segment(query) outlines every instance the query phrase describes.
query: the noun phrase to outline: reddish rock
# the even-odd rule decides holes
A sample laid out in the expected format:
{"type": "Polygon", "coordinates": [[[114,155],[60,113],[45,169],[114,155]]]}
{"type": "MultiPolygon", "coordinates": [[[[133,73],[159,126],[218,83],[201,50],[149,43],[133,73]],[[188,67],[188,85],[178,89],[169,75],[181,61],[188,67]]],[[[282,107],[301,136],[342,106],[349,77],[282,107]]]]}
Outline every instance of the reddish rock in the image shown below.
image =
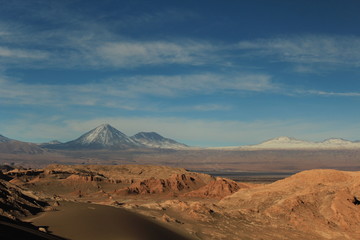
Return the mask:
{"type": "Polygon", "coordinates": [[[136,182],[127,187],[125,191],[130,194],[149,194],[170,193],[176,193],[190,191],[201,187],[205,185],[205,184],[202,180],[192,176],[188,176],[185,174],[173,174],[170,178],[166,179],[160,179],[152,178],[136,182]]]}
{"type": "Polygon", "coordinates": [[[212,181],[206,185],[198,189],[184,194],[183,196],[191,197],[210,198],[216,198],[220,199],[224,197],[232,194],[236,192],[241,188],[247,188],[249,187],[243,184],[243,185],[229,179],[219,177],[215,179],[217,180],[212,181]]]}

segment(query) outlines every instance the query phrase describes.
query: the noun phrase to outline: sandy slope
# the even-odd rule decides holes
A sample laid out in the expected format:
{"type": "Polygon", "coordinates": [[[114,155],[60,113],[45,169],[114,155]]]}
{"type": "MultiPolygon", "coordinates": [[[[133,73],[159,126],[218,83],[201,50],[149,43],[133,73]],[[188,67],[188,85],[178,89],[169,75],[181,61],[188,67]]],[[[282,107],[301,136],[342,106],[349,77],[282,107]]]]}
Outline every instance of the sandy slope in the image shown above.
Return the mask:
{"type": "Polygon", "coordinates": [[[184,233],[177,233],[153,221],[149,218],[130,212],[128,210],[106,206],[85,203],[61,202],[59,207],[57,207],[59,211],[48,212],[27,220],[36,225],[44,225],[49,226],[48,230],[55,234],[69,239],[80,240],[96,240],[103,239],[110,240],[114,239],[133,240],[158,240],[163,239],[182,240],[191,239],[184,233]]]}
{"type": "Polygon", "coordinates": [[[9,218],[0,217],[0,239],[3,240],[25,239],[28,240],[63,240],[65,239],[50,234],[39,231],[35,226],[21,222],[8,219],[9,218]]]}

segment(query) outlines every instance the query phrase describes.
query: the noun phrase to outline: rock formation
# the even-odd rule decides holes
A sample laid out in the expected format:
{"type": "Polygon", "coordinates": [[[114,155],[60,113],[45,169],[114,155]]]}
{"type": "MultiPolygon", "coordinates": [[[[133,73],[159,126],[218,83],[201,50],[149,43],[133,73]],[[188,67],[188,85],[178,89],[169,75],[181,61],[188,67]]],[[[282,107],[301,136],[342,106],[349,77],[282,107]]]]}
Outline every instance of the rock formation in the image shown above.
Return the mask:
{"type": "Polygon", "coordinates": [[[38,213],[38,212],[42,211],[47,204],[44,202],[37,199],[31,192],[23,190],[15,185],[8,182],[4,180],[0,180],[0,215],[13,219],[38,213]]]}
{"type": "Polygon", "coordinates": [[[219,177],[214,180],[210,182],[206,185],[198,189],[184,194],[184,196],[190,197],[211,198],[220,199],[224,197],[232,194],[236,192],[241,188],[249,188],[249,185],[241,183],[238,183],[229,179],[219,177]]]}

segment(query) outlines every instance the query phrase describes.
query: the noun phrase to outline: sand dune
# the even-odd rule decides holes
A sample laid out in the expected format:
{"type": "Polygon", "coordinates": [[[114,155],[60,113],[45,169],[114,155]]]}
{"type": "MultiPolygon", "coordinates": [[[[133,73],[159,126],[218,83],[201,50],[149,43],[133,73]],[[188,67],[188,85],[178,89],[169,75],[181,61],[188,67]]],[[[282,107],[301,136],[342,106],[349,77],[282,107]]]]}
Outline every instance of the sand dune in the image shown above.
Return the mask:
{"type": "Polygon", "coordinates": [[[30,224],[25,223],[17,221],[13,221],[7,218],[1,217],[0,218],[0,239],[3,240],[25,239],[28,240],[65,240],[63,238],[39,231],[36,227],[30,224]]]}
{"type": "Polygon", "coordinates": [[[68,202],[60,202],[59,211],[47,212],[33,218],[27,220],[36,225],[44,225],[49,226],[48,230],[54,234],[65,238],[77,240],[96,240],[103,239],[110,240],[114,239],[129,240],[158,240],[162,239],[181,240],[188,240],[192,238],[186,236],[186,233],[177,233],[145,217],[128,211],[124,209],[92,204],[68,202]]]}

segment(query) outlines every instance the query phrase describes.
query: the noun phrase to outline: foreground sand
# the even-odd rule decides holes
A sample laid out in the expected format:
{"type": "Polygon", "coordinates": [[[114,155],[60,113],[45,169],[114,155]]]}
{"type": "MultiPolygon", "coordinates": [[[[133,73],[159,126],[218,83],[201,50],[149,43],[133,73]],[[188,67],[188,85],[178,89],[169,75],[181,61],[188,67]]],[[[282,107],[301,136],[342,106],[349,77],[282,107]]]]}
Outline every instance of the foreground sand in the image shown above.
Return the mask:
{"type": "Polygon", "coordinates": [[[48,226],[48,231],[55,235],[69,239],[84,240],[94,240],[105,239],[110,240],[114,239],[129,240],[157,240],[161,239],[184,240],[192,239],[184,233],[175,232],[153,221],[149,218],[140,215],[127,210],[113,207],[87,203],[61,202],[56,211],[46,212],[26,220],[38,226],[48,226]]]}

